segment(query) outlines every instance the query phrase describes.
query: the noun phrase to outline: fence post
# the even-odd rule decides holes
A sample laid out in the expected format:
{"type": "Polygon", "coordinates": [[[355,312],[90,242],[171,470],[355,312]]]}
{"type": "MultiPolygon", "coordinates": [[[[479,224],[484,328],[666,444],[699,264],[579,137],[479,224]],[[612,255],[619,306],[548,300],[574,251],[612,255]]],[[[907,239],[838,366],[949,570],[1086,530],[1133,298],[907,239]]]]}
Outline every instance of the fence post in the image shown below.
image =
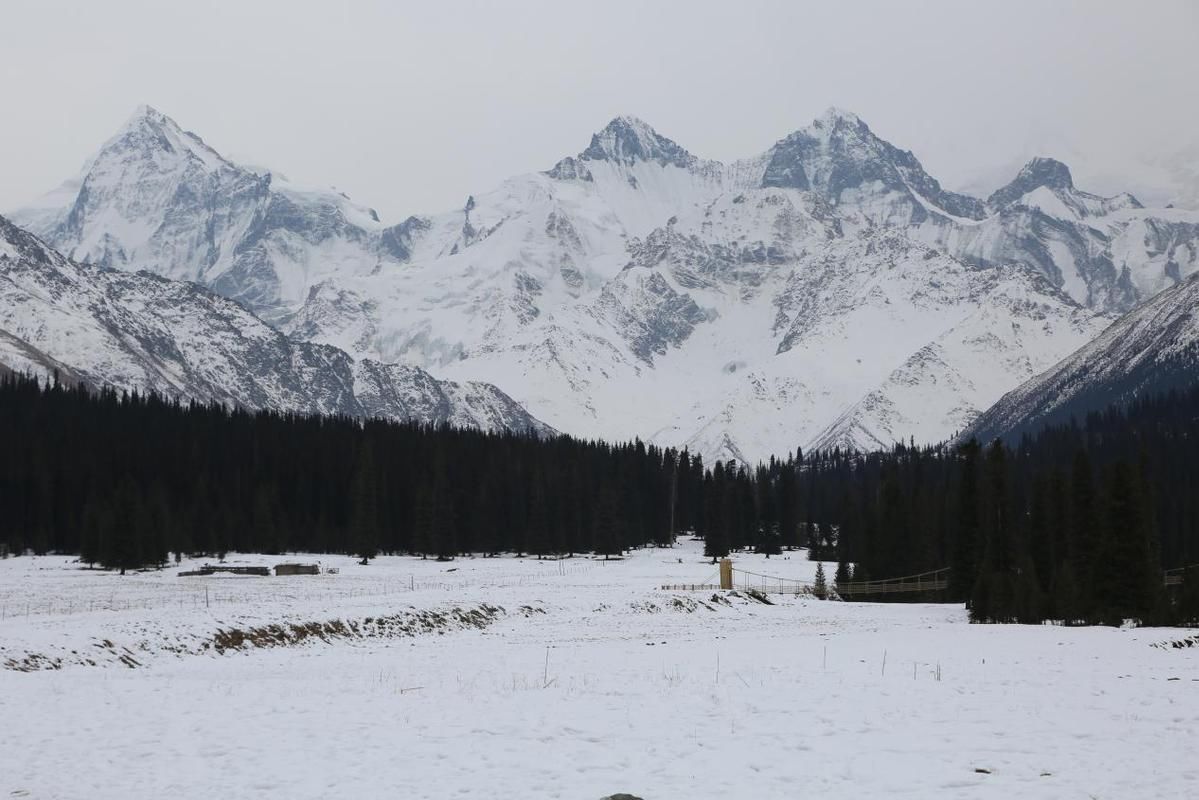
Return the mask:
{"type": "Polygon", "coordinates": [[[730,590],[733,588],[732,561],[726,557],[720,561],[720,588],[723,590],[730,590]]]}

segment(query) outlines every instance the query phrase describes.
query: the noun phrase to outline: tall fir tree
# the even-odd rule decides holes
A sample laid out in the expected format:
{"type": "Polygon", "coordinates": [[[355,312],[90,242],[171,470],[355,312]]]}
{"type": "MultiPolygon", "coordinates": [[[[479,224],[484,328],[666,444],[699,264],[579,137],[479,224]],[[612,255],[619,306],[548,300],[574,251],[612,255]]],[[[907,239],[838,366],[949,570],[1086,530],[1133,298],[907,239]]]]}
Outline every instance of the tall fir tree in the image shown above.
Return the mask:
{"type": "Polygon", "coordinates": [[[1107,483],[1107,506],[1100,538],[1093,554],[1092,578],[1094,587],[1091,619],[1109,625],[1120,625],[1125,619],[1148,620],[1152,614],[1155,606],[1157,588],[1157,571],[1151,566],[1148,524],[1142,501],[1140,484],[1132,466],[1124,459],[1114,465],[1107,483]]]}
{"type": "Polygon", "coordinates": [[[1085,448],[1079,448],[1074,456],[1071,475],[1070,537],[1071,551],[1071,565],[1079,594],[1074,603],[1079,609],[1088,609],[1094,607],[1093,576],[1093,564],[1099,534],[1098,502],[1094,486],[1094,474],[1090,457],[1085,448]]]}
{"type": "Polygon", "coordinates": [[[979,461],[981,447],[976,440],[972,439],[960,447],[957,454],[959,467],[957,481],[956,524],[957,534],[954,545],[949,591],[950,596],[957,599],[967,599],[978,577],[979,544],[979,507],[980,503],[979,480],[979,461]]]}
{"type": "Polygon", "coordinates": [[[817,568],[814,581],[813,589],[813,593],[818,599],[823,600],[827,599],[829,595],[827,580],[822,562],[817,562],[817,568]]]}
{"type": "Polygon", "coordinates": [[[358,451],[351,483],[351,496],[349,534],[352,550],[359,559],[361,564],[365,565],[378,555],[379,537],[378,497],[373,446],[368,439],[358,451]]]}

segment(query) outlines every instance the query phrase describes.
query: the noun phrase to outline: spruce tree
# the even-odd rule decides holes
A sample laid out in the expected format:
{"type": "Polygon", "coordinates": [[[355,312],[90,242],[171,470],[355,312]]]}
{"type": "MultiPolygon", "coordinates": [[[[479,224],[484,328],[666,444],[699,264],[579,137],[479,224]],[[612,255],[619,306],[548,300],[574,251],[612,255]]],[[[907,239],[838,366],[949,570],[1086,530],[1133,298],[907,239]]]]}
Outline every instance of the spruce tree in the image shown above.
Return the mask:
{"type": "Polygon", "coordinates": [[[1190,625],[1199,624],[1199,566],[1192,566],[1182,571],[1182,582],[1179,594],[1177,614],[1179,622],[1190,625]]]}
{"type": "Polygon", "coordinates": [[[828,587],[825,573],[822,562],[817,562],[817,567],[813,589],[813,593],[818,599],[823,600],[829,596],[828,587]]]}
{"type": "Polygon", "coordinates": [[[618,514],[614,494],[611,489],[601,490],[593,520],[593,529],[592,533],[594,552],[598,555],[603,555],[606,561],[610,556],[620,554],[620,536],[618,514]]]}
{"type": "Polygon", "coordinates": [[[727,488],[725,484],[725,471],[721,462],[717,461],[710,476],[704,479],[705,513],[704,538],[704,555],[715,563],[729,554],[730,550],[727,515],[727,488]]]}
{"type": "Polygon", "coordinates": [[[1099,529],[1098,504],[1094,487],[1094,476],[1090,458],[1086,450],[1079,448],[1074,456],[1070,482],[1071,495],[1070,518],[1070,541],[1072,564],[1078,589],[1078,603],[1082,613],[1088,616],[1095,603],[1093,590],[1094,580],[1092,572],[1096,547],[1100,533],[1099,529]]]}
{"type": "Polygon", "coordinates": [[[351,485],[351,501],[349,531],[352,550],[360,559],[360,564],[367,565],[378,553],[379,532],[378,525],[378,502],[373,447],[368,439],[360,449],[355,464],[351,485]]]}
{"type": "Polygon", "coordinates": [[[1032,490],[1027,517],[1027,529],[1026,536],[1029,550],[1043,591],[1050,592],[1056,556],[1054,549],[1054,537],[1049,528],[1049,489],[1048,482],[1042,474],[1033,479],[1032,490]]]}
{"type": "Polygon", "coordinates": [[[1062,621],[1066,625],[1074,625],[1082,621],[1085,616],[1085,609],[1082,602],[1082,597],[1074,565],[1071,561],[1067,560],[1061,564],[1055,577],[1053,592],[1053,616],[1062,621]]]}
{"type": "MultiPolygon", "coordinates": [[[[276,503],[272,502],[272,489],[262,482],[255,488],[251,520],[253,543],[253,549],[262,552],[270,554],[277,554],[281,552],[278,529],[280,524],[277,513],[276,503]]],[[[356,496],[354,502],[359,502],[356,496]]]]}
{"type": "Polygon", "coordinates": [[[434,504],[432,487],[426,482],[421,482],[416,489],[413,514],[413,552],[420,555],[424,559],[438,551],[436,540],[434,504]]]}
{"type": "Polygon", "coordinates": [[[451,492],[443,473],[434,487],[433,505],[434,515],[434,533],[435,549],[438,561],[448,561],[456,557],[458,550],[457,523],[456,512],[452,498],[451,492]]]}
{"type": "Polygon", "coordinates": [[[1157,571],[1151,566],[1149,538],[1139,482],[1130,464],[1123,459],[1115,464],[1108,482],[1105,521],[1101,528],[1101,536],[1094,551],[1092,577],[1094,602],[1091,617],[1094,621],[1119,626],[1127,617],[1142,621],[1150,617],[1155,608],[1157,571]]]}
{"type": "Polygon", "coordinates": [[[981,532],[983,539],[983,553],[970,603],[971,620],[977,622],[1013,622],[1019,619],[1019,573],[1016,567],[1017,557],[1014,532],[1010,513],[1007,468],[1007,450],[997,439],[988,449],[986,454],[984,490],[982,494],[981,532]]]}
{"type": "Polygon", "coordinates": [[[532,477],[529,492],[528,543],[529,551],[540,560],[551,552],[551,524],[549,502],[541,474],[535,471],[532,477]]]}
{"type": "Polygon", "coordinates": [[[968,599],[978,577],[979,523],[979,469],[978,464],[981,448],[977,440],[972,439],[959,448],[956,508],[957,533],[954,546],[949,591],[950,597],[961,600],[968,599]]]}
{"type": "Polygon", "coordinates": [[[84,507],[80,531],[80,560],[90,567],[101,561],[104,548],[103,540],[106,533],[105,509],[103,509],[100,501],[90,493],[84,507]]]}
{"type": "Polygon", "coordinates": [[[758,539],[756,547],[757,553],[764,554],[767,559],[772,555],[777,555],[781,554],[782,550],[780,538],[777,531],[771,526],[761,525],[758,530],[758,539]]]}
{"type": "Polygon", "coordinates": [[[799,546],[798,531],[797,482],[794,467],[789,461],[778,470],[777,486],[779,517],[779,531],[782,547],[789,549],[793,549],[799,546]]]}
{"type": "Polygon", "coordinates": [[[849,564],[843,559],[838,562],[837,569],[835,575],[835,585],[839,590],[851,581],[852,578],[849,564]]]}
{"type": "Polygon", "coordinates": [[[1060,467],[1054,467],[1048,473],[1046,526],[1051,542],[1051,554],[1049,583],[1046,614],[1049,618],[1067,620],[1066,610],[1077,613],[1077,586],[1072,567],[1073,561],[1069,516],[1069,493],[1064,472],[1060,467]],[[1069,585],[1064,585],[1064,574],[1069,567],[1071,575],[1069,585]],[[1069,605],[1064,608],[1059,606],[1059,601],[1064,601],[1069,605]]]}
{"type": "Polygon", "coordinates": [[[120,481],[113,497],[113,513],[108,517],[109,529],[103,537],[107,549],[102,555],[102,564],[107,568],[119,570],[122,576],[128,570],[143,567],[142,545],[147,533],[147,516],[139,488],[127,477],[120,481]]]}

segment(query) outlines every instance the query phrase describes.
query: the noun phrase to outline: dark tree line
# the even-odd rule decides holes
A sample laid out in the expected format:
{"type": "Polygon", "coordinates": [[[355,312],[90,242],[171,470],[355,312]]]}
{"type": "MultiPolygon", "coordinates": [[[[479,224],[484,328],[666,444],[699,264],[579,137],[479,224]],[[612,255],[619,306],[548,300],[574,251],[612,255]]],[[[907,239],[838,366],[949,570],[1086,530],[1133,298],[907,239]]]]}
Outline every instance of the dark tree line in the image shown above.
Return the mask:
{"type": "Polygon", "coordinates": [[[353,553],[367,560],[380,553],[408,553],[447,559],[461,553],[551,555],[591,552],[615,555],[635,546],[673,544],[673,530],[696,528],[691,512],[704,471],[701,463],[684,454],[634,442],[620,445],[408,424],[248,412],[142,396],[51,386],[11,374],[0,380],[0,536],[12,553],[78,552],[86,562],[122,569],[165,563],[170,553],[223,555],[230,551],[277,553],[296,551],[353,553]]]}
{"type": "Polygon", "coordinates": [[[634,442],[620,444],[340,418],[299,417],[59,386],[8,374],[0,379],[0,537],[12,553],[79,552],[83,561],[121,570],[162,563],[173,553],[224,555],[227,551],[352,553],[367,561],[381,552],[448,559],[460,554],[554,556],[584,553],[615,555],[634,547],[672,544],[678,531],[699,534],[711,559],[747,548],[769,555],[804,546],[813,558],[839,562],[831,583],[892,577],[952,566],[948,599],[966,600],[976,620],[1101,622],[1197,615],[1199,574],[1192,575],[1172,605],[1162,594],[1161,569],[1199,562],[1199,389],[1147,399],[1007,444],[894,448],[881,453],[799,452],[749,469],[731,462],[705,466],[697,456],[634,442]]]}

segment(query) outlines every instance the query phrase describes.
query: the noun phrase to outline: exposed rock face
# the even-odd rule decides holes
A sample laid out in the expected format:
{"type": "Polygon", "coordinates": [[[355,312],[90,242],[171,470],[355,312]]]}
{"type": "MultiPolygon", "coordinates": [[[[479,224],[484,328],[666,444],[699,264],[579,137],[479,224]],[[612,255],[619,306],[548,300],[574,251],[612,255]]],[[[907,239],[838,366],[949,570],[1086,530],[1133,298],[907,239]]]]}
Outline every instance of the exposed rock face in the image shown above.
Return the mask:
{"type": "Polygon", "coordinates": [[[611,161],[628,165],[640,161],[645,161],[687,169],[696,163],[697,159],[676,143],[660,135],[642,120],[629,116],[615,118],[601,131],[593,135],[590,145],[580,155],[580,160],[594,160],[611,161]]]}
{"type": "MultiPolygon", "coordinates": [[[[762,186],[815,191],[829,201],[839,204],[847,192],[859,192],[872,195],[889,194],[898,195],[888,205],[904,207],[908,217],[907,222],[923,222],[930,213],[917,198],[917,194],[951,215],[980,220],[985,214],[984,204],[975,198],[944,191],[936,180],[929,176],[911,152],[901,150],[875,136],[866,123],[851,113],[832,108],[809,128],[793,133],[771,148],[761,182],[762,186]]],[[[900,218],[890,215],[876,222],[897,222],[900,218]]]]}
{"type": "Polygon", "coordinates": [[[1007,185],[996,191],[988,198],[987,205],[992,208],[1003,208],[1017,202],[1025,195],[1041,187],[1046,187],[1055,192],[1070,193],[1074,191],[1073,181],[1069,168],[1064,164],[1054,159],[1037,157],[1023,167],[1015,179],[1007,185]]]}

